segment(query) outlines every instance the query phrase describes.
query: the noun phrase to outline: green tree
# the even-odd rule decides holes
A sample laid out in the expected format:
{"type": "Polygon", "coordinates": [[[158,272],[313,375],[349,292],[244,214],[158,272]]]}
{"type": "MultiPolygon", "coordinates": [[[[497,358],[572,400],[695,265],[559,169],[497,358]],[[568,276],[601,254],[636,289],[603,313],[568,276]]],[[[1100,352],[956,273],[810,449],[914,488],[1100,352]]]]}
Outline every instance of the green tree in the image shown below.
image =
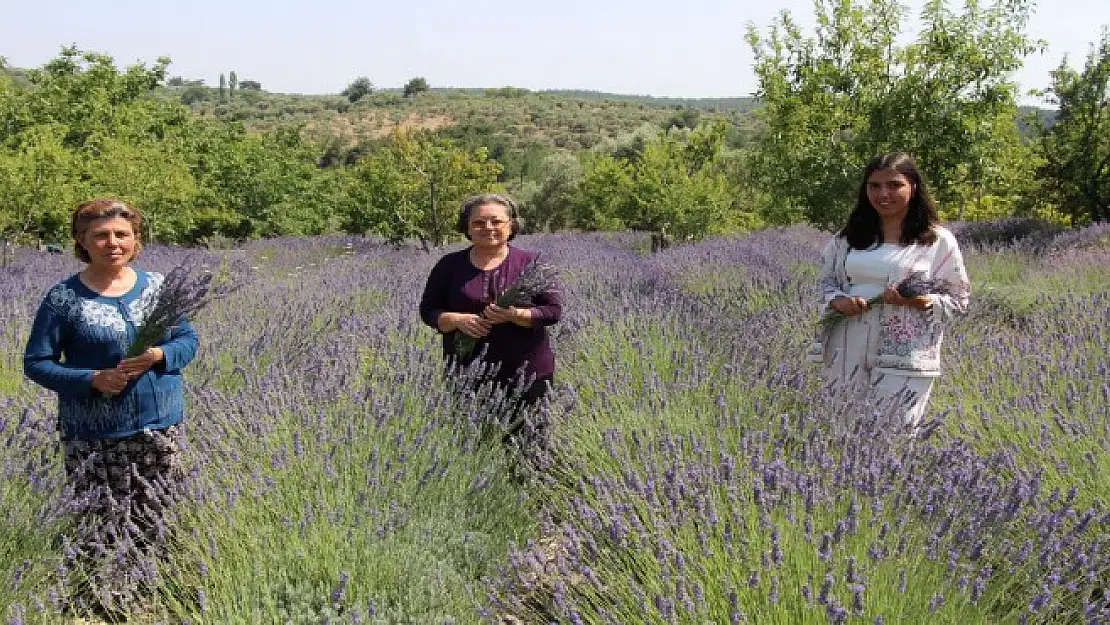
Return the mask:
{"type": "Polygon", "coordinates": [[[499,188],[497,181],[502,166],[491,160],[483,147],[471,152],[458,148],[450,140],[439,138],[427,132],[405,133],[395,132],[381,149],[362,158],[353,169],[347,190],[342,225],[344,231],[357,233],[374,232],[395,243],[411,239],[417,239],[426,251],[444,244],[452,235],[457,214],[456,207],[469,195],[499,188]]]}
{"type": "Polygon", "coordinates": [[[98,140],[95,155],[89,152],[81,162],[80,176],[83,181],[83,195],[87,197],[103,195],[117,196],[133,202],[140,207],[146,219],[146,236],[148,241],[181,242],[192,225],[193,206],[197,196],[197,186],[190,170],[187,155],[180,152],[167,142],[135,141],[124,135],[98,140]]]}
{"type": "Polygon", "coordinates": [[[119,71],[108,56],[64,48],[58,58],[27,74],[31,84],[22,88],[0,74],[0,230],[8,237],[67,239],[69,213],[76,203],[96,195],[113,195],[135,202],[149,218],[148,236],[162,242],[190,243],[215,232],[236,237],[284,234],[314,234],[335,230],[337,173],[317,168],[317,150],[303,140],[297,127],[250,133],[240,124],[192,116],[182,104],[152,96],[152,90],[165,78],[166,59],[151,67],[137,65],[119,71]]]}
{"type": "Polygon", "coordinates": [[[335,179],[331,173],[316,166],[316,150],[301,138],[299,128],[291,127],[264,134],[249,133],[239,124],[213,123],[196,128],[190,137],[191,168],[202,189],[198,205],[219,222],[205,225],[204,230],[232,227],[235,236],[272,236],[290,234],[319,234],[335,228],[331,207],[336,200],[335,179]],[[230,220],[228,216],[238,216],[238,221],[230,220]]]}
{"type": "Polygon", "coordinates": [[[534,231],[563,229],[574,224],[574,207],[578,191],[583,178],[583,167],[578,157],[569,152],[556,152],[544,157],[539,166],[538,184],[525,195],[521,195],[521,209],[529,229],[534,231]]]}
{"type": "Polygon", "coordinates": [[[21,138],[19,151],[0,150],[0,239],[27,242],[34,239],[44,239],[48,241],[63,241],[68,239],[69,211],[82,196],[81,189],[72,182],[78,180],[76,156],[64,146],[65,127],[58,125],[42,125],[26,131],[21,138]]]}
{"type": "Polygon", "coordinates": [[[671,117],[662,124],[663,130],[668,130],[672,128],[687,129],[692,129],[696,128],[700,120],[701,113],[697,109],[686,107],[680,107],[671,117]]]}
{"type": "Polygon", "coordinates": [[[600,155],[587,162],[577,198],[577,226],[597,229],[626,228],[652,232],[661,243],[674,236],[684,239],[740,228],[754,227],[759,221],[752,213],[740,210],[734,199],[738,195],[730,179],[724,148],[728,127],[723,120],[717,119],[703,124],[693,131],[672,130],[647,139],[640,150],[631,152],[624,159],[607,153],[600,155]]]}
{"type": "Polygon", "coordinates": [[[22,131],[39,124],[55,123],[67,128],[63,143],[70,148],[80,148],[92,136],[109,132],[116,126],[127,121],[121,113],[134,107],[171,111],[176,105],[151,101],[148,96],[165,78],[169,60],[161,57],[154,66],[134,65],[122,72],[118,70],[110,56],[91,52],[82,52],[73,47],[65,47],[57,58],[50,61],[42,68],[28,71],[28,76],[33,88],[13,92],[13,106],[0,111],[0,127],[5,131],[0,140],[16,147],[22,131]]]}
{"type": "Polygon", "coordinates": [[[207,101],[211,99],[211,93],[209,88],[202,86],[193,85],[185,88],[179,98],[182,104],[191,105],[197,102],[207,101]]]}
{"type": "Polygon", "coordinates": [[[28,72],[29,88],[0,88],[0,201],[4,202],[0,212],[17,207],[22,214],[0,218],[6,231],[49,240],[63,240],[68,237],[68,214],[76,202],[95,194],[113,194],[147,205],[155,211],[177,212],[189,206],[191,175],[176,151],[176,142],[165,141],[187,123],[187,109],[175,103],[149,98],[152,89],[164,79],[168,59],[160,59],[152,69],[139,64],[119,72],[109,56],[80,51],[70,46],[42,68],[28,72]]]}
{"type": "Polygon", "coordinates": [[[626,227],[621,216],[635,211],[630,205],[633,201],[635,188],[632,165],[627,161],[605,153],[599,153],[588,159],[585,164],[583,176],[574,205],[572,227],[590,230],[618,230],[626,227]]]}
{"type": "Polygon", "coordinates": [[[706,123],[689,134],[672,131],[661,134],[658,140],[648,143],[641,158],[633,167],[634,190],[633,201],[625,205],[626,212],[620,216],[623,223],[630,228],[686,238],[697,238],[729,229],[734,220],[731,214],[733,191],[720,160],[727,128],[723,122],[706,123]]]}
{"type": "Polygon", "coordinates": [[[900,44],[901,28],[908,23],[905,9],[894,0],[816,0],[816,26],[812,36],[805,35],[787,12],[782,13],[763,37],[749,24],[747,39],[755,55],[762,132],[750,151],[749,165],[774,199],[770,212],[800,210],[813,223],[824,226],[841,224],[852,202],[863,165],[876,153],[897,149],[912,152],[924,168],[940,200],[962,205],[989,188],[1000,194],[1014,196],[1015,190],[1000,187],[990,173],[1010,171],[1023,156],[1017,128],[1016,86],[1009,77],[1038,45],[1023,32],[1032,6],[1030,0],[999,0],[993,3],[967,2],[960,14],[953,13],[943,0],[928,0],[921,15],[923,25],[915,42],[900,44]]]}
{"type": "Polygon", "coordinates": [[[357,102],[359,99],[372,93],[373,85],[367,76],[360,76],[353,81],[340,93],[351,103],[357,102]]]}
{"type": "Polygon", "coordinates": [[[429,85],[424,77],[414,77],[405,84],[403,90],[403,96],[407,98],[429,90],[429,85]]]}
{"type": "Polygon", "coordinates": [[[1038,169],[1044,195],[1076,224],[1110,219],[1110,29],[1103,27],[1100,44],[1092,46],[1082,73],[1070,68],[1066,57],[1052,74],[1052,84],[1048,91],[1048,101],[1058,107],[1058,113],[1051,127],[1045,130],[1042,125],[1039,151],[1043,162],[1038,169]]]}

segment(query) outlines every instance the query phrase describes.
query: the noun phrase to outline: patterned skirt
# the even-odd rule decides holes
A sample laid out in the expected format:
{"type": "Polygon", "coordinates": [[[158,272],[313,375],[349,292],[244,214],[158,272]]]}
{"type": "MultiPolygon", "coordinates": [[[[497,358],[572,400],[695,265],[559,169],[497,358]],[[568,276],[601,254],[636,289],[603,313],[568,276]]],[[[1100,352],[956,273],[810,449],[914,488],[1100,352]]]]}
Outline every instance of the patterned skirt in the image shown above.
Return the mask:
{"type": "Polygon", "coordinates": [[[185,490],[183,462],[184,432],[179,424],[160,430],[147,430],[125,438],[91,441],[63,441],[67,475],[74,492],[73,504],[78,516],[76,534],[72,541],[67,541],[65,558],[71,567],[80,573],[82,594],[102,605],[114,607],[135,602],[131,591],[156,578],[159,560],[171,536],[173,509],[182,498],[185,490]]]}

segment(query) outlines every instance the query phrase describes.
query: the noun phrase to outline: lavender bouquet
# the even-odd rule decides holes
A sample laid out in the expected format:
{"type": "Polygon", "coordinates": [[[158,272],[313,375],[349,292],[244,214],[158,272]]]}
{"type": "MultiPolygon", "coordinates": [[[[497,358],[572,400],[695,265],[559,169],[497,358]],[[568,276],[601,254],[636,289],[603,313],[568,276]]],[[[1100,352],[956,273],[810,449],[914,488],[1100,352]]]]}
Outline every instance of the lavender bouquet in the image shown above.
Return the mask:
{"type": "MultiPolygon", "coordinates": [[[[927,278],[925,273],[921,271],[914,271],[894,286],[898,294],[904,298],[911,298],[924,297],[933,293],[948,293],[948,283],[944,280],[927,278]]],[[[830,329],[847,316],[834,309],[830,308],[818,320],[819,326],[824,329],[830,329]]],[[[881,294],[867,300],[868,306],[873,306],[882,302],[881,294]]]]}
{"type": "Polygon", "coordinates": [[[194,314],[203,308],[214,299],[228,295],[234,290],[234,286],[228,285],[214,290],[212,286],[213,274],[209,271],[193,277],[184,266],[177,266],[168,273],[158,291],[158,297],[152,308],[146,313],[142,325],[137,329],[135,338],[126,352],[124,358],[132,358],[140,355],[160,342],[168,331],[180,323],[182,319],[194,314]]]}
{"type": "MultiPolygon", "coordinates": [[[[552,266],[540,262],[536,259],[528,264],[515,281],[508,285],[504,291],[494,299],[494,303],[500,308],[530,306],[536,296],[553,290],[556,283],[554,270],[552,266]]],[[[470,336],[460,331],[455,331],[453,339],[455,355],[460,359],[470,358],[482,340],[470,336]]]]}

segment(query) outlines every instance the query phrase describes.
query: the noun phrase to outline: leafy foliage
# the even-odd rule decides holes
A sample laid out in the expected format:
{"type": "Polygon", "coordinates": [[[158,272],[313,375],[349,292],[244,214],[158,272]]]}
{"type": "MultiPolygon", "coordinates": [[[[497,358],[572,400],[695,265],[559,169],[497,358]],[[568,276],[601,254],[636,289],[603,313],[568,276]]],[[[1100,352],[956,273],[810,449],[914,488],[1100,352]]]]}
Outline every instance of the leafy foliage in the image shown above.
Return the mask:
{"type": "Polygon", "coordinates": [[[430,89],[427,80],[422,77],[414,77],[405,84],[403,91],[404,97],[408,98],[427,91],[430,89]]]}
{"type": "Polygon", "coordinates": [[[318,171],[315,152],[295,128],[279,129],[263,135],[248,133],[241,124],[197,118],[176,102],[149,96],[165,77],[168,60],[162,59],[152,67],[137,65],[120,72],[106,55],[65,48],[57,59],[28,74],[30,85],[22,89],[7,83],[0,90],[0,227],[8,237],[59,241],[68,238],[69,211],[80,201],[99,194],[123,197],[141,207],[149,223],[148,240],[189,243],[217,233],[234,237],[322,233],[336,228],[327,208],[333,199],[332,173],[318,171]]]}
{"type": "Polygon", "coordinates": [[[341,94],[345,97],[352,103],[356,102],[363,97],[370,94],[373,89],[373,85],[368,77],[362,76],[353,81],[341,94]]]}
{"type": "Polygon", "coordinates": [[[6,240],[58,242],[68,238],[68,213],[76,203],[93,195],[118,195],[140,206],[149,217],[148,239],[173,243],[332,232],[377,233],[396,243],[414,237],[427,249],[452,239],[452,203],[471,193],[497,187],[517,195],[531,230],[634,228],[654,232],[661,240],[806,220],[823,226],[840,222],[854,194],[859,168],[875,151],[896,148],[914,151],[938,193],[944,218],[981,219],[1017,214],[1076,223],[1106,218],[1105,210],[1089,208],[1092,190],[1106,188],[1104,115],[1094,94],[1105,92],[1105,74],[1093,56],[1085,73],[1059,71],[1051,100],[1061,108],[1058,129],[1045,111],[1018,113],[1008,75],[1037,44],[1024,35],[1027,0],[967,5],[957,14],[937,0],[926,5],[917,40],[902,45],[903,10],[887,0],[822,0],[814,36],[806,36],[785,13],[764,37],[749,30],[761,83],[760,102],[747,98],[693,100],[574,91],[535,91],[509,86],[492,89],[433,89],[419,76],[400,89],[376,89],[364,75],[336,95],[272,94],[230,72],[211,88],[202,79],[166,78],[168,60],[118,69],[109,56],[68,47],[39,70],[0,69],[0,236],[6,240]]]}
{"type": "Polygon", "coordinates": [[[723,155],[727,124],[718,120],[700,126],[692,132],[670,130],[646,140],[638,137],[631,146],[616,149],[617,156],[603,153],[587,164],[581,186],[577,226],[603,229],[616,227],[650,231],[663,235],[673,235],[683,239],[695,238],[736,228],[752,227],[756,223],[752,215],[747,215],[734,205],[735,191],[726,171],[723,155]]]}
{"type": "Polygon", "coordinates": [[[923,23],[915,42],[900,44],[901,29],[907,21],[906,8],[889,0],[820,0],[815,4],[816,28],[808,36],[785,11],[764,36],[750,26],[747,39],[755,54],[761,108],[756,112],[765,127],[751,154],[751,164],[781,206],[801,208],[812,223],[830,226],[843,221],[858,184],[858,173],[873,154],[894,149],[910,151],[924,164],[941,202],[961,203],[981,194],[984,187],[1003,197],[1012,192],[1003,173],[1013,173],[1023,156],[1016,124],[1016,87],[1008,77],[1038,45],[1023,32],[1032,5],[1024,0],[966,4],[962,13],[954,14],[942,0],[928,1],[921,16],[923,23]]]}
{"type": "Polygon", "coordinates": [[[1060,108],[1052,126],[1044,132],[1040,145],[1040,156],[1044,159],[1038,171],[1043,180],[1045,193],[1057,201],[1061,210],[1076,224],[1110,219],[1110,29],[1104,28],[1100,44],[1092,47],[1082,73],[1068,67],[1066,58],[1052,74],[1052,85],[1049,91],[1051,102],[1060,108]]]}
{"type": "Polygon", "coordinates": [[[490,161],[484,149],[471,152],[456,146],[449,140],[438,138],[427,132],[394,133],[383,148],[360,160],[354,168],[348,180],[342,212],[342,229],[351,233],[376,233],[394,243],[417,238],[426,249],[444,244],[452,233],[457,216],[455,208],[468,196],[480,191],[498,189],[496,180],[501,168],[496,162],[490,161]]]}

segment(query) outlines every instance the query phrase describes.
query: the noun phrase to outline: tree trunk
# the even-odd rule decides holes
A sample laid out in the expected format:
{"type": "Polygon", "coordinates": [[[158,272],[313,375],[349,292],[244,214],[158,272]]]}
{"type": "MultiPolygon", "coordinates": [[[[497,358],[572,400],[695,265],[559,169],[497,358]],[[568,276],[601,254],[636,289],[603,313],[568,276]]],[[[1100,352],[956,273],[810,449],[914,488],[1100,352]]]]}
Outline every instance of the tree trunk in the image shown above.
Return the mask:
{"type": "Polygon", "coordinates": [[[442,245],[444,241],[444,234],[440,231],[441,223],[438,214],[438,209],[436,187],[436,182],[433,178],[429,180],[431,208],[430,214],[432,226],[430,230],[435,246],[438,247],[442,245]]]}
{"type": "Polygon", "coordinates": [[[5,236],[0,236],[0,267],[5,267],[12,263],[14,259],[14,244],[10,239],[5,236]]]}

